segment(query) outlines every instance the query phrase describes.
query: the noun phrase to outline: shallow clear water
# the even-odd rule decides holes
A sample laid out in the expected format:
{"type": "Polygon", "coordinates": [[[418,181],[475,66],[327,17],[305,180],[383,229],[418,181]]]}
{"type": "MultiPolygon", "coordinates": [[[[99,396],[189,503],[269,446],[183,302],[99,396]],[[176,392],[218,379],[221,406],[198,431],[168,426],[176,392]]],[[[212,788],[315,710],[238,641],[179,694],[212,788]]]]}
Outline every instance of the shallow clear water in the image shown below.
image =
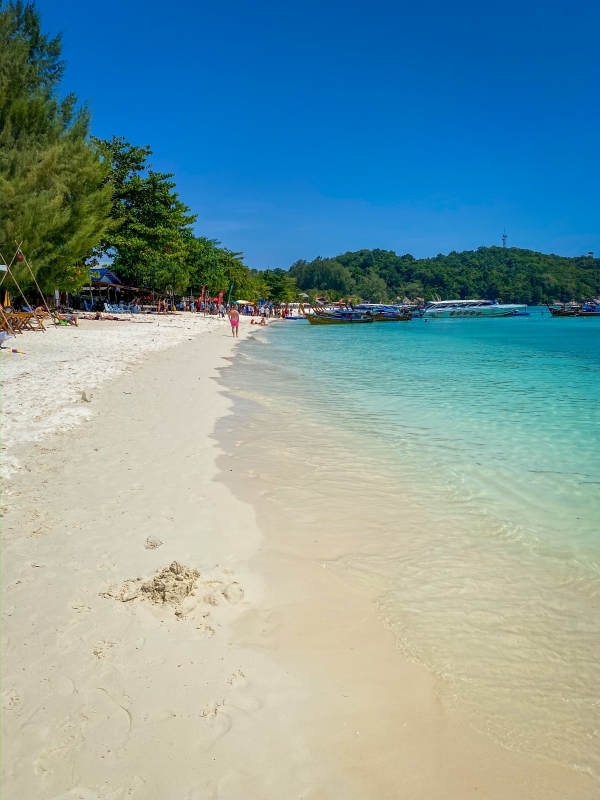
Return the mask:
{"type": "Polygon", "coordinates": [[[266,490],[286,512],[321,521],[322,527],[345,525],[364,529],[365,545],[327,565],[346,580],[368,587],[383,621],[396,632],[401,651],[439,675],[442,696],[502,743],[600,774],[598,649],[600,638],[600,320],[554,319],[534,308],[530,317],[516,319],[425,321],[317,328],[302,322],[279,323],[241,346],[241,356],[223,378],[233,392],[259,401],[239,417],[239,443],[257,463],[266,454],[271,471],[266,490]]]}

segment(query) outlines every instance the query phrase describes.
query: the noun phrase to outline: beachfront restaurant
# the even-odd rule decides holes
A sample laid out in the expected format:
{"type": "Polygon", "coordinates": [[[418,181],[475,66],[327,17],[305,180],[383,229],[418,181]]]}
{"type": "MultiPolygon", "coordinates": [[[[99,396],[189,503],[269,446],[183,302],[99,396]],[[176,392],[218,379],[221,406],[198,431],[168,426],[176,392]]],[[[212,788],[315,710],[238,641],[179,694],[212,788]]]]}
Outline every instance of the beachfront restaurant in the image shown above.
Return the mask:
{"type": "Polygon", "coordinates": [[[131,304],[133,302],[141,302],[140,294],[146,294],[142,289],[125,285],[118,276],[109,268],[91,268],[90,273],[90,284],[81,289],[78,295],[72,296],[72,308],[89,311],[104,311],[104,304],[115,305],[131,304]]]}

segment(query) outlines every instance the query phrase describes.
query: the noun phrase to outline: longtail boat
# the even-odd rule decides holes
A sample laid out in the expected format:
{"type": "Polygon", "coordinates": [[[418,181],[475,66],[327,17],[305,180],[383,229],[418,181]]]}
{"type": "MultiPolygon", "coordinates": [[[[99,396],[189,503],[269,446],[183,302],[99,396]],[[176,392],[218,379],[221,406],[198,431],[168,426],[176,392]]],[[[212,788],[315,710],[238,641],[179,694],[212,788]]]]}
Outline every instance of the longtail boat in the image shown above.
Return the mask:
{"type": "Polygon", "coordinates": [[[579,303],[572,301],[569,303],[556,303],[551,306],[549,304],[547,307],[553,317],[594,317],[600,319],[600,300],[596,299],[579,303]]]}
{"type": "Polygon", "coordinates": [[[374,319],[373,315],[368,312],[362,312],[347,308],[330,310],[314,306],[309,307],[313,313],[306,313],[304,307],[301,307],[302,312],[306,314],[306,318],[310,324],[353,324],[372,323],[374,319]]]}
{"type": "Polygon", "coordinates": [[[412,320],[413,316],[410,310],[393,306],[370,304],[362,304],[354,307],[355,310],[365,311],[369,311],[372,315],[375,322],[408,321],[412,320]]]}

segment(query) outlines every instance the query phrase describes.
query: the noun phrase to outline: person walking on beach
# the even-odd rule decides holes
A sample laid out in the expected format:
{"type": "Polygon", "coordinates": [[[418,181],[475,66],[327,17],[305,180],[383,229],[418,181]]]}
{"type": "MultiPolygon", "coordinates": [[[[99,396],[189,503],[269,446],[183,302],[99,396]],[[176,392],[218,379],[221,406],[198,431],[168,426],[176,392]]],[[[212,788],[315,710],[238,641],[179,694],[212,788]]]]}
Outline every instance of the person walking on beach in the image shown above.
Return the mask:
{"type": "Polygon", "coordinates": [[[232,336],[238,337],[239,326],[240,316],[239,312],[234,305],[227,313],[230,321],[232,332],[232,336]]]}

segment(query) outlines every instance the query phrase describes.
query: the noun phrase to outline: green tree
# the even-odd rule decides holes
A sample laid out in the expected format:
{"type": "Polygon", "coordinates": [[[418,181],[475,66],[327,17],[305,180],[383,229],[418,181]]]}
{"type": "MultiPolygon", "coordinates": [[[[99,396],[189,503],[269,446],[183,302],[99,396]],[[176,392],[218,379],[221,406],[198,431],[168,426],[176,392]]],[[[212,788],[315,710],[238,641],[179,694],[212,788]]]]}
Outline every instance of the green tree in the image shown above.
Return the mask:
{"type": "Polygon", "coordinates": [[[335,259],[324,259],[317,257],[313,262],[308,262],[301,260],[296,262],[289,270],[290,276],[295,278],[299,289],[306,291],[310,289],[325,290],[333,290],[341,295],[350,295],[355,291],[356,283],[349,269],[335,259]]]}
{"type": "Polygon", "coordinates": [[[261,297],[276,303],[283,303],[292,302],[296,300],[298,296],[298,290],[296,285],[296,281],[287,271],[277,268],[278,269],[268,270],[258,273],[258,277],[260,281],[260,287],[261,297]]]}
{"type": "Polygon", "coordinates": [[[316,259],[312,262],[296,262],[290,269],[290,274],[296,276],[300,287],[308,291],[315,275],[319,276],[318,290],[329,295],[338,288],[337,277],[322,269],[322,265],[330,263],[340,264],[356,283],[360,295],[372,299],[383,298],[383,287],[379,284],[380,292],[371,282],[371,276],[378,276],[387,286],[389,297],[423,297],[428,300],[439,296],[443,299],[459,299],[479,298],[535,304],[558,300],[582,299],[600,295],[600,260],[591,255],[569,258],[517,248],[481,247],[474,251],[452,252],[425,259],[415,259],[411,254],[399,255],[393,252],[376,249],[343,253],[332,259],[316,259]]]}
{"type": "MultiPolygon", "coordinates": [[[[72,93],[59,101],[58,89],[64,71],[60,37],[50,38],[41,32],[40,17],[33,4],[18,1],[0,5],[0,246],[7,259],[15,250],[15,240],[22,243],[22,248],[43,289],[77,290],[89,277],[85,259],[107,228],[110,203],[110,190],[101,186],[108,170],[96,146],[89,138],[90,112],[85,106],[78,108],[76,98],[72,93]]],[[[26,266],[16,264],[16,277],[23,287],[32,281],[26,266]]]]}
{"type": "Polygon", "coordinates": [[[111,192],[110,227],[99,246],[99,252],[112,255],[114,268],[125,281],[140,287],[166,291],[184,292],[188,286],[192,269],[192,239],[191,226],[196,218],[179,198],[171,175],[153,171],[147,161],[151,153],[150,148],[131,145],[124,138],[115,136],[109,141],[99,141],[98,146],[111,167],[105,181],[111,192]]]}
{"type": "Polygon", "coordinates": [[[367,273],[359,282],[357,291],[364,301],[373,303],[384,302],[388,301],[388,288],[386,283],[380,276],[375,273],[367,273]]]}
{"type": "Polygon", "coordinates": [[[232,287],[232,299],[245,299],[254,300],[257,296],[257,286],[247,266],[243,264],[243,254],[233,252],[219,246],[218,241],[190,235],[189,244],[190,281],[189,288],[195,295],[199,295],[204,285],[209,296],[214,297],[222,290],[226,298],[232,287]]]}

